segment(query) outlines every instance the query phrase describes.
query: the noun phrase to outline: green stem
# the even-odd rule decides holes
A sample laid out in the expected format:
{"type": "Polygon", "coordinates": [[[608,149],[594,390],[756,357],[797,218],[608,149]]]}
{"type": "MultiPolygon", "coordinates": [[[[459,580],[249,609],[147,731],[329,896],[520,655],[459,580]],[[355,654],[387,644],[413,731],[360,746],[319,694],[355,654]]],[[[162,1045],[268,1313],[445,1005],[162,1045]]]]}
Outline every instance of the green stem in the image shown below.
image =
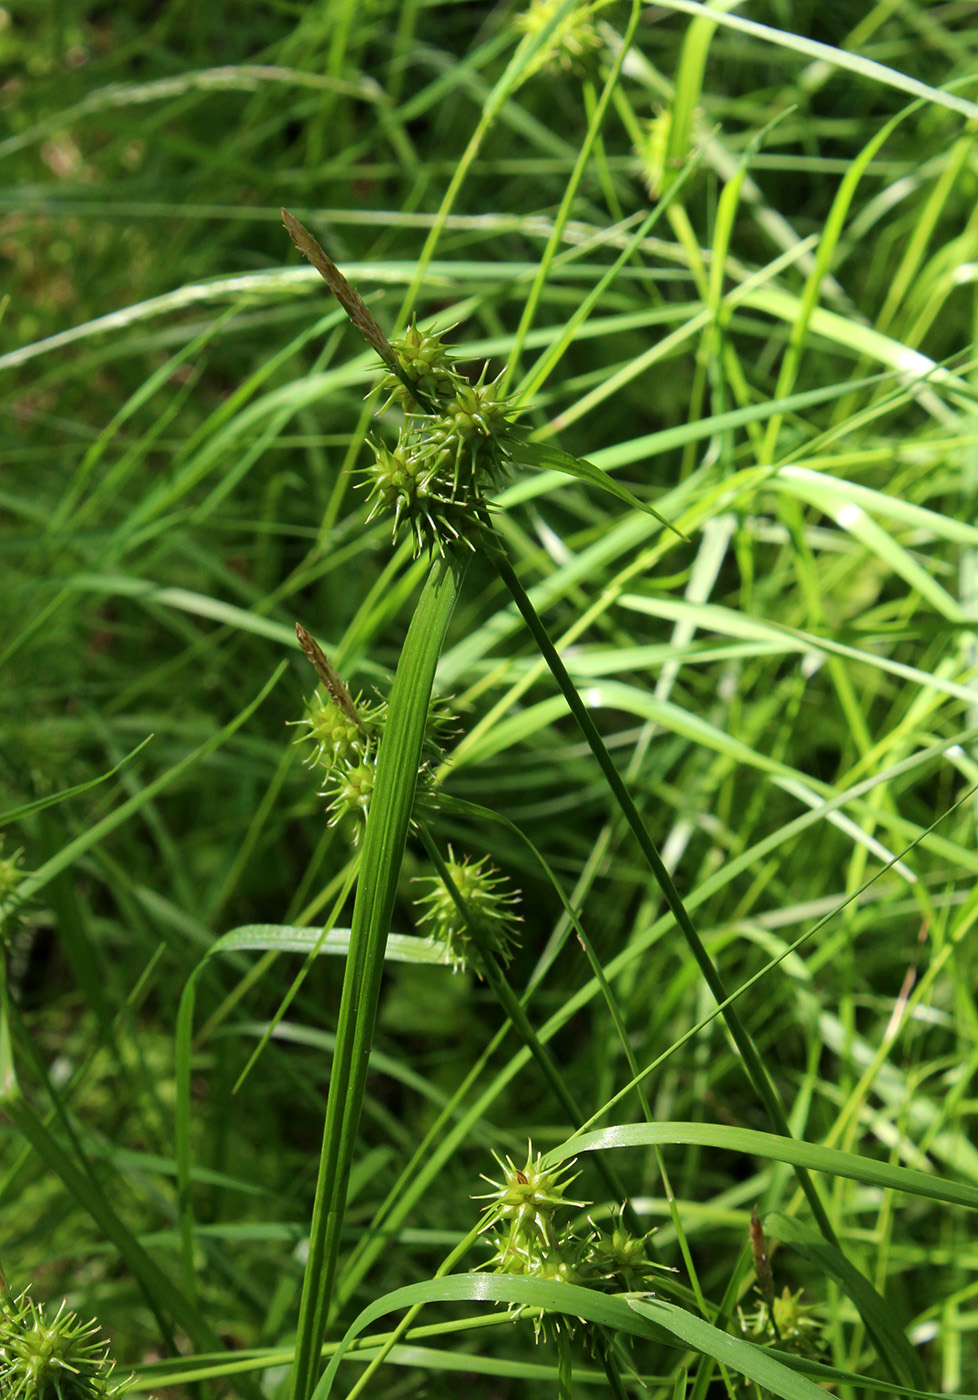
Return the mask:
{"type": "Polygon", "coordinates": [[[557,1375],[558,1385],[557,1394],[558,1400],[572,1400],[573,1394],[573,1359],[568,1335],[564,1327],[557,1327],[555,1338],[558,1362],[557,1367],[557,1375]]]}
{"type": "Polygon", "coordinates": [[[595,1328],[593,1334],[595,1350],[602,1364],[608,1383],[610,1396],[615,1400],[628,1400],[628,1393],[625,1388],[613,1350],[611,1337],[602,1329],[595,1328]]]}
{"type": "MultiPolygon", "coordinates": [[[[477,919],[473,917],[428,829],[422,822],[419,826],[419,835],[438,875],[466,923],[468,932],[481,960],[480,970],[497,1001],[540,1068],[544,1078],[572,1123],[577,1128],[584,1122],[584,1114],[575,1100],[557,1066],[541,1041],[522,1004],[507,980],[487,936],[477,919]]],[[[628,1192],[607,1162],[599,1160],[597,1164],[613,1199],[622,1201],[629,1226],[635,1232],[641,1230],[641,1224],[628,1197],[628,1192]]]]}
{"type": "Polygon", "coordinates": [[[364,837],[362,860],[351,925],[351,938],[342,990],[318,1178],[302,1294],[291,1394],[294,1400],[304,1400],[311,1394],[328,1317],[350,1173],[356,1144],[392,910],[413,803],[434,676],[465,565],[441,557],[434,562],[409,628],[390,696],[388,722],[379,748],[376,776],[364,837]]]}
{"type": "MultiPolygon", "coordinates": [[[[526,622],[641,849],[714,998],[722,1007],[727,998],[725,987],[684,906],[675,885],[593,721],[507,556],[502,550],[487,541],[487,552],[526,622]]],[[[732,1003],[721,1011],[743,1061],[748,1075],[778,1134],[792,1136],[781,1101],[755,1046],[732,1003]]],[[[795,1167],[797,1178],[825,1240],[838,1247],[838,1241],[808,1170],[795,1167]]]]}

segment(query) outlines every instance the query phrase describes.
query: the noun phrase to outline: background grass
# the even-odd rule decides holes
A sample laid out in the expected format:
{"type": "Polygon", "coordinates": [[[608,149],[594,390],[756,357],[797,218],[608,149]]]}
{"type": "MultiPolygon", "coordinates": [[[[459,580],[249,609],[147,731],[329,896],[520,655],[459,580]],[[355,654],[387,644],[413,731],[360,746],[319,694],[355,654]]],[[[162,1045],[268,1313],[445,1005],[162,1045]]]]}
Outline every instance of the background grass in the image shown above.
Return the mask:
{"type": "MultiPolygon", "coordinates": [[[[351,833],[331,827],[285,721],[298,719],[314,678],[293,644],[296,617],[313,631],[353,689],[387,691],[425,569],[365,518],[358,482],[375,364],[280,228],[281,203],[311,226],[391,334],[411,306],[455,331],[464,354],[531,386],[534,435],[596,461],[683,529],[690,543],[565,476],[523,473],[503,494],[498,526],[731,990],[812,934],[737,1002],[802,1138],[975,1185],[975,803],[965,795],[978,779],[978,470],[975,391],[975,21],[971,5],[745,4],[730,12],[778,34],[710,24],[675,5],[599,10],[583,53],[537,67],[510,6],[374,3],[357,6],[11,6],[5,11],[0,255],[5,260],[0,566],[3,809],[17,812],[120,767],[107,781],[13,821],[2,853],[38,873],[4,925],[18,1076],[27,1106],[218,1343],[264,1349],[249,1382],[277,1395],[294,1337],[343,961],[321,957],[238,1093],[231,1090],[298,970],[295,957],[220,951],[199,972],[189,1120],[198,1268],[181,1273],[175,1151],[174,1027],[186,980],[222,933],[250,924],[350,923],[351,833]],[[639,223],[695,150],[696,166],[641,240],[639,223]],[[603,101],[631,17],[635,36],[603,101]],[[285,658],[287,671],[232,731],[285,658]],[[828,54],[791,48],[790,34],[828,46],[828,54]]],[[[638,1065],[665,1059],[646,1084],[655,1120],[769,1128],[719,1020],[679,1043],[714,1007],[551,680],[489,564],[471,560],[435,685],[460,716],[443,790],[516,822],[547,856],[605,968],[638,1065]]],[[[489,1153],[551,1147],[576,1129],[480,984],[438,967],[393,962],[387,969],[337,1286],[344,1319],[394,1289],[426,1280],[473,1224],[489,1153]]],[[[6,1126],[0,1139],[1,1264],[10,1282],[98,1314],[143,1390],[182,1395],[152,1300],[181,1345],[191,1328],[66,1181],[51,1150],[6,1126]]],[[[975,1390],[975,1233],[961,1208],[835,1177],[821,1179],[837,1233],[918,1350],[932,1390],[975,1390]]],[[[432,826],[458,853],[485,854],[522,890],[523,942],[512,985],[538,979],[528,1010],[586,1115],[598,1114],[631,1073],[554,888],[511,829],[447,811],[432,826]]],[[[653,1152],[622,1153],[614,1167],[683,1287],[700,1289],[709,1319],[739,1272],[750,1208],[797,1210],[787,1167],[691,1144],[664,1148],[686,1260],[653,1152]]],[[[494,1310],[475,1328],[472,1306],[424,1314],[436,1337],[371,1378],[372,1393],[551,1394],[555,1353],[494,1310]]],[[[823,1359],[888,1383],[849,1299],[816,1263],[783,1247],[775,1276],[823,1306],[823,1359]]],[[[681,1364],[723,1394],[694,1355],[652,1343],[634,1355],[656,1395],[672,1395],[681,1364]]],[[[410,934],[424,848],[409,842],[392,927],[410,934]]],[[[590,1161],[577,1187],[601,1217],[615,1204],[590,1161]]],[[[641,1118],[634,1093],[599,1124],[641,1118]]]]}

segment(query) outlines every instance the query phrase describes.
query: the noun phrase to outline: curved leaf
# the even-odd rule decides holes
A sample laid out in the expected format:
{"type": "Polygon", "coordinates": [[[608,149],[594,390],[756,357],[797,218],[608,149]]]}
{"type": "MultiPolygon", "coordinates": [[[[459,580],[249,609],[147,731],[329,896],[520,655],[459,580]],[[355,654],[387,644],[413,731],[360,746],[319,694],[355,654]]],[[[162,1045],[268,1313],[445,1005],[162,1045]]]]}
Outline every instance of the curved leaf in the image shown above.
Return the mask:
{"type": "Polygon", "coordinates": [[[651,515],[680,538],[688,542],[688,537],[653,508],[642,502],[617,480],[587,460],[576,457],[549,443],[531,442],[515,436],[506,436],[505,446],[511,457],[520,465],[561,472],[604,490],[632,508],[651,515]]]}
{"type": "Polygon", "coordinates": [[[340,1363],[356,1337],[375,1320],[392,1312],[438,1302],[495,1302],[542,1309],[671,1345],[671,1336],[654,1323],[631,1312],[624,1298],[606,1295],[579,1286],[493,1273],[453,1274],[397,1289],[369,1304],[351,1324],[310,1400],[327,1400],[340,1363]]]}
{"type": "Polygon", "coordinates": [[[670,1144],[698,1145],[752,1155],[855,1180],[883,1189],[897,1189],[918,1196],[978,1210],[978,1188],[945,1180],[923,1172],[865,1158],[836,1149],[749,1129],[699,1122],[620,1125],[571,1138],[545,1155],[545,1165],[549,1167],[568,1157],[595,1150],[670,1144]]]}
{"type": "MultiPolygon", "coordinates": [[[[303,927],[287,925],[256,924],[239,927],[222,936],[208,952],[208,957],[222,952],[263,951],[327,954],[346,956],[349,950],[350,929],[334,928],[324,935],[320,927],[303,927]]],[[[393,962],[449,965],[450,961],[445,943],[416,936],[388,933],[384,956],[386,961],[393,962]]]]}
{"type": "Polygon", "coordinates": [[[790,1369],[764,1348],[721,1331],[704,1320],[674,1305],[655,1298],[628,1298],[628,1306],[640,1316],[660,1325],[686,1346],[712,1357],[722,1365],[738,1372],[784,1400],[824,1400],[825,1392],[821,1387],[790,1369]]]}
{"type": "Polygon", "coordinates": [[[811,1381],[793,1371],[764,1348],[728,1335],[687,1311],[656,1299],[630,1295],[610,1296],[572,1284],[550,1282],[502,1274],[475,1273],[449,1276],[395,1290],[366,1307],[350,1326],[313,1395],[312,1400],[327,1400],[341,1361],[355,1338],[376,1319],[396,1310],[437,1302],[466,1302],[489,1301],[545,1310],[670,1345],[680,1344],[711,1356],[787,1400],[823,1400],[825,1392],[811,1381]]]}

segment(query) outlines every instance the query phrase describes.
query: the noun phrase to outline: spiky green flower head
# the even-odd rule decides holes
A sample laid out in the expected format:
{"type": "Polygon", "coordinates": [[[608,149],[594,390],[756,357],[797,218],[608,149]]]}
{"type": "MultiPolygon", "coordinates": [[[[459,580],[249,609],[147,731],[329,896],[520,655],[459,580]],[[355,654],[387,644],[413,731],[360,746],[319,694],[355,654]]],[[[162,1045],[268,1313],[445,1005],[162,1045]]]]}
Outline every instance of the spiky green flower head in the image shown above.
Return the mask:
{"type": "Polygon", "coordinates": [[[512,910],[519,898],[506,879],[490,864],[488,855],[475,862],[468,857],[456,861],[450,846],[449,857],[445,864],[448,874],[465,907],[468,917],[462,913],[450,889],[440,876],[424,877],[418,882],[428,887],[428,892],[415,902],[422,911],[418,924],[429,924],[429,938],[446,946],[446,958],[456,970],[468,966],[480,971],[481,959],[472,939],[471,924],[475,922],[498,961],[504,964],[511,960],[518,942],[517,925],[519,920],[512,910]]]}
{"type": "Polygon", "coordinates": [[[741,1327],[745,1336],[764,1345],[778,1346],[797,1354],[812,1357],[821,1354],[823,1343],[823,1324],[820,1305],[802,1303],[803,1289],[793,1293],[786,1285],[780,1295],[775,1295],[770,1303],[762,1298],[758,1299],[753,1309],[747,1312],[737,1309],[741,1327]]]}
{"type": "Polygon", "coordinates": [[[361,720],[360,725],[336,702],[318,687],[312,698],[306,702],[304,718],[289,723],[305,727],[307,732],[299,736],[295,743],[311,742],[313,747],[305,762],[310,767],[320,766],[330,770],[341,764],[353,766],[364,760],[382,732],[386,705],[369,705],[358,695],[354,701],[361,720]]]}
{"type": "Polygon", "coordinates": [[[4,837],[0,834],[0,900],[4,900],[15,891],[26,875],[22,868],[23,849],[14,850],[9,856],[3,854],[4,837]]]}
{"type": "Polygon", "coordinates": [[[368,521],[381,514],[392,515],[395,541],[402,526],[410,528],[418,555],[425,549],[442,554],[461,543],[474,550],[485,529],[488,505],[487,492],[501,485],[508,473],[509,457],[506,441],[516,409],[513,397],[502,394],[500,377],[487,383],[485,366],[478,382],[473,383],[453,373],[450,395],[430,399],[429,403],[410,412],[393,449],[371,440],[375,461],[364,473],[370,507],[368,521]]]}
{"type": "Polygon", "coordinates": [[[512,1238],[522,1236],[526,1247],[533,1251],[539,1247],[550,1248],[557,1242],[552,1217],[561,1209],[582,1209],[587,1203],[568,1199],[565,1193],[580,1173],[567,1177],[576,1159],[554,1168],[544,1168],[542,1154],[533,1155],[532,1144],[528,1142],[528,1153],[525,1165],[520,1169],[508,1156],[504,1159],[493,1151],[493,1155],[502,1172],[502,1182],[482,1175],[482,1180],[495,1189],[476,1198],[486,1201],[482,1231],[508,1224],[512,1238]]]}
{"type": "Polygon", "coordinates": [[[463,378],[453,367],[454,361],[449,349],[443,342],[443,338],[453,327],[438,332],[418,330],[415,317],[405,336],[393,339],[390,343],[404,377],[417,387],[421,402],[413,396],[399,377],[393,372],[388,373],[380,387],[389,395],[384,408],[397,401],[409,412],[420,411],[425,401],[432,405],[453,396],[463,378]]]}
{"type": "Polygon", "coordinates": [[[588,1283],[605,1291],[647,1291],[654,1274],[668,1271],[649,1257],[648,1248],[651,1232],[643,1236],[634,1236],[624,1227],[620,1210],[612,1217],[613,1223],[611,1232],[602,1232],[591,1220],[592,1231],[582,1244],[582,1270],[588,1283]]]}
{"type": "Polygon", "coordinates": [[[660,199],[669,189],[676,180],[683,167],[683,159],[675,157],[667,157],[673,118],[672,110],[667,107],[658,112],[652,119],[642,123],[640,135],[633,148],[637,157],[639,175],[653,201],[660,199]]]}
{"type": "Polygon", "coordinates": [[[426,762],[442,760],[449,741],[457,733],[457,717],[451,707],[450,700],[433,695],[429,701],[426,718],[422,753],[426,762]]]}
{"type": "Polygon", "coordinates": [[[491,1258],[477,1268],[482,1270],[524,1277],[535,1275],[543,1247],[536,1236],[529,1236],[514,1225],[503,1231],[494,1230],[486,1234],[485,1243],[492,1251],[491,1258]]]}
{"type": "Polygon", "coordinates": [[[108,1342],[102,1337],[96,1321],[83,1322],[62,1303],[53,1318],[47,1318],[41,1305],[34,1302],[26,1291],[17,1298],[5,1296],[0,1304],[0,1394],[4,1400],[105,1400],[122,1395],[131,1383],[131,1378],[112,1381],[114,1363],[107,1358],[108,1342]]]}
{"type": "Polygon", "coordinates": [[[329,826],[336,826],[345,816],[354,818],[353,835],[354,844],[358,842],[359,835],[367,815],[376,777],[376,765],[373,758],[369,757],[364,761],[354,766],[340,765],[333,769],[330,782],[320,795],[329,799],[327,809],[330,814],[329,826]]]}
{"type": "Polygon", "coordinates": [[[436,496],[452,502],[465,501],[489,485],[499,485],[505,479],[507,457],[501,441],[515,412],[515,398],[501,394],[502,371],[492,382],[486,382],[488,366],[484,366],[479,380],[474,384],[460,378],[454,397],[441,402],[439,413],[425,416],[417,425],[420,449],[435,465],[436,496]]]}
{"type": "MultiPolygon", "coordinates": [[[[565,1284],[586,1284],[587,1280],[578,1267],[578,1242],[569,1234],[545,1243],[535,1236],[529,1236],[514,1223],[507,1231],[498,1231],[487,1236],[486,1241],[493,1251],[489,1260],[479,1268],[486,1271],[537,1279],[545,1282],[565,1284]]],[[[548,1326],[553,1331],[573,1335],[578,1320],[558,1312],[549,1313],[533,1310],[531,1314],[537,1342],[547,1335],[548,1326]]],[[[527,1311],[521,1304],[509,1304],[510,1315],[519,1316],[527,1311]]]]}
{"type": "Polygon", "coordinates": [[[372,439],[367,439],[374,453],[374,463],[366,469],[364,485],[368,487],[368,523],[378,516],[393,516],[393,537],[396,542],[402,524],[408,525],[415,540],[415,554],[419,555],[427,542],[440,540],[447,531],[451,538],[458,538],[457,531],[446,522],[445,502],[436,499],[438,462],[422,449],[416,436],[408,427],[401,427],[395,448],[391,449],[372,439]]]}
{"type": "MultiPolygon", "coordinates": [[[[535,56],[529,68],[528,75],[546,68],[558,68],[566,72],[584,70],[600,51],[602,42],[593,22],[595,14],[608,4],[611,0],[597,0],[596,3],[581,4],[575,7],[556,24],[547,41],[535,56]]],[[[563,0],[531,0],[530,6],[513,20],[517,29],[528,35],[541,34],[551,22],[563,0]]]]}
{"type": "Polygon", "coordinates": [[[802,1303],[803,1289],[799,1288],[794,1294],[786,1284],[780,1296],[775,1296],[771,1310],[778,1338],[794,1349],[805,1350],[816,1341],[816,1335],[822,1326],[819,1316],[820,1309],[818,1304],[802,1303]]]}

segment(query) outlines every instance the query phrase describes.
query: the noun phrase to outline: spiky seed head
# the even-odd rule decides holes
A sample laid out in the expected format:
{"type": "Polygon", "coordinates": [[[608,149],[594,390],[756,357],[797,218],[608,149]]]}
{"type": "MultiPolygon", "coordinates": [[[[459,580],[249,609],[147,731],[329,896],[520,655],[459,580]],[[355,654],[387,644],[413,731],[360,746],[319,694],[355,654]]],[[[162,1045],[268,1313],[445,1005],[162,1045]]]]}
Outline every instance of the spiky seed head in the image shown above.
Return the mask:
{"type": "Polygon", "coordinates": [[[307,729],[295,742],[300,743],[311,742],[314,748],[304,761],[309,767],[320,766],[331,769],[338,764],[349,763],[362,753],[364,745],[360,729],[338,705],[318,692],[306,704],[305,716],[300,720],[289,722],[307,729]]]}
{"type": "MultiPolygon", "coordinates": [[[[570,1235],[545,1242],[527,1235],[514,1223],[508,1231],[500,1231],[487,1235],[486,1242],[492,1249],[492,1256],[480,1268],[493,1272],[537,1279],[551,1283],[582,1284],[587,1282],[577,1264],[578,1249],[576,1241],[570,1235]]],[[[559,1312],[543,1313],[536,1310],[532,1316],[536,1341],[546,1337],[549,1330],[574,1335],[576,1319],[559,1312]]],[[[509,1310],[513,1316],[523,1311],[519,1304],[511,1304],[509,1310]]]]}
{"type": "Polygon", "coordinates": [[[601,1231],[590,1219],[591,1231],[581,1245],[581,1269],[590,1284],[606,1291],[640,1291],[646,1289],[656,1274],[669,1271],[649,1257],[648,1248],[652,1231],[642,1236],[632,1235],[622,1222],[623,1209],[619,1209],[612,1217],[612,1228],[610,1232],[601,1231]]]}
{"type": "Polygon", "coordinates": [[[8,855],[3,854],[4,837],[0,834],[0,901],[4,900],[14,892],[25,877],[25,873],[22,867],[23,849],[19,848],[8,855]]]}
{"type": "Polygon", "coordinates": [[[384,407],[393,402],[399,402],[407,412],[420,412],[423,407],[405,385],[405,379],[416,387],[422,399],[433,405],[454,395],[463,378],[453,368],[452,355],[442,339],[452,327],[440,332],[419,330],[414,319],[405,335],[392,340],[391,345],[397,358],[403,378],[390,372],[382,382],[381,389],[389,395],[384,407]]]}
{"type": "MultiPolygon", "coordinates": [[[[415,328],[400,342],[407,366],[399,369],[399,378],[418,372],[419,394],[422,380],[426,383],[425,404],[408,408],[408,418],[393,449],[372,441],[375,462],[365,470],[371,519],[382,513],[392,515],[395,541],[402,524],[411,529],[417,554],[426,548],[442,554],[462,543],[473,549],[487,528],[486,488],[500,486],[507,476],[509,458],[506,441],[516,409],[512,398],[501,393],[500,378],[487,383],[487,367],[474,385],[450,368],[451,362],[438,337],[425,336],[415,328]]],[[[399,397],[396,384],[391,397],[399,397]]]]}
{"type": "Polygon", "coordinates": [[[82,1322],[63,1302],[53,1317],[47,1316],[42,1305],[35,1303],[26,1291],[16,1298],[6,1294],[0,1302],[0,1393],[4,1400],[105,1400],[122,1394],[131,1384],[131,1378],[112,1381],[113,1363],[108,1357],[108,1342],[102,1337],[96,1321],[82,1322]]]}
{"type": "Polygon", "coordinates": [[[545,1245],[553,1243],[555,1237],[552,1222],[555,1211],[567,1208],[583,1208],[586,1203],[567,1199],[565,1193],[580,1173],[567,1177],[576,1159],[553,1168],[544,1168],[542,1154],[533,1155],[532,1144],[528,1143],[527,1161],[522,1168],[516,1166],[510,1157],[502,1158],[493,1151],[494,1157],[502,1172],[502,1182],[483,1175],[482,1179],[495,1189],[476,1198],[485,1200],[483,1231],[505,1223],[531,1240],[537,1239],[545,1245]]]}
{"type": "Polygon", "coordinates": [[[476,923],[499,961],[505,964],[510,961],[518,943],[517,925],[520,921],[513,911],[519,897],[509,883],[491,864],[487,855],[476,861],[468,857],[457,861],[449,846],[449,858],[445,863],[449,876],[465,907],[468,918],[459,908],[447,884],[438,876],[424,877],[419,881],[428,891],[415,902],[420,910],[419,924],[428,924],[431,940],[445,944],[447,959],[456,970],[468,964],[479,970],[479,956],[472,940],[470,924],[476,923]]]}
{"type": "Polygon", "coordinates": [[[329,799],[327,809],[331,814],[329,825],[334,826],[345,816],[352,816],[358,820],[353,833],[354,842],[358,841],[360,828],[367,815],[375,781],[376,767],[372,758],[353,767],[339,766],[333,770],[331,782],[321,795],[329,799]]]}
{"type": "MultiPolygon", "coordinates": [[[[598,3],[580,4],[556,23],[548,39],[534,57],[528,71],[534,73],[547,67],[581,71],[600,50],[602,43],[592,18],[610,0],[598,0],[598,3]]],[[[553,19],[562,0],[531,0],[529,8],[515,18],[515,26],[525,34],[532,36],[543,32],[553,19]]]]}
{"type": "Polygon", "coordinates": [[[805,1340],[807,1335],[818,1330],[822,1326],[818,1317],[819,1305],[802,1303],[803,1289],[799,1288],[794,1294],[786,1284],[779,1296],[775,1296],[772,1307],[772,1316],[778,1335],[782,1339],[795,1345],[805,1340]]]}

